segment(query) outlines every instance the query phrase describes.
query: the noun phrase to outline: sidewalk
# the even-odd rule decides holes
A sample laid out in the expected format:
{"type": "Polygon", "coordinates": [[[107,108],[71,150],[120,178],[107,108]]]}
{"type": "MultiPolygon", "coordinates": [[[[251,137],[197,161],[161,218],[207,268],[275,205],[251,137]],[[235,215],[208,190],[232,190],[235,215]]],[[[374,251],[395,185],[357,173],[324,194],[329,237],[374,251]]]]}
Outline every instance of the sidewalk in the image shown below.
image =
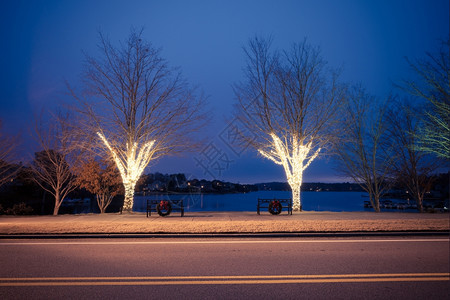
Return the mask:
{"type": "Polygon", "coordinates": [[[164,217],[154,214],[147,219],[145,213],[117,214],[96,214],[45,216],[0,216],[0,235],[56,234],[189,234],[257,233],[325,233],[348,232],[397,232],[432,231],[449,232],[450,224],[450,215],[446,213],[431,214],[384,212],[386,213],[362,212],[307,212],[291,215],[284,214],[273,216],[266,212],[259,215],[254,212],[187,212],[182,218],[178,212],[173,212],[170,216],[164,217]]]}

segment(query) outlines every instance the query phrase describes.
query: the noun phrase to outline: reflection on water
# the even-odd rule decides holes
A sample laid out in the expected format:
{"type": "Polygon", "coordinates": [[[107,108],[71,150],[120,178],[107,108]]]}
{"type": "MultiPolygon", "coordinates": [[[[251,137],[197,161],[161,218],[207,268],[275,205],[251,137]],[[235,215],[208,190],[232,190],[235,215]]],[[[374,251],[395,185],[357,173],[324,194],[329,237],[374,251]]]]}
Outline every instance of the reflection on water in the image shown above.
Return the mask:
{"type": "MultiPolygon", "coordinates": [[[[179,194],[163,195],[135,196],[133,211],[146,212],[146,201],[149,199],[165,200],[172,199],[174,200],[183,199],[186,212],[207,211],[256,211],[257,198],[291,198],[291,192],[287,191],[259,191],[243,194],[179,194]]],[[[303,210],[308,211],[333,211],[337,212],[342,211],[373,211],[373,209],[364,208],[364,198],[367,194],[360,192],[318,192],[306,191],[301,193],[303,210]]]]}

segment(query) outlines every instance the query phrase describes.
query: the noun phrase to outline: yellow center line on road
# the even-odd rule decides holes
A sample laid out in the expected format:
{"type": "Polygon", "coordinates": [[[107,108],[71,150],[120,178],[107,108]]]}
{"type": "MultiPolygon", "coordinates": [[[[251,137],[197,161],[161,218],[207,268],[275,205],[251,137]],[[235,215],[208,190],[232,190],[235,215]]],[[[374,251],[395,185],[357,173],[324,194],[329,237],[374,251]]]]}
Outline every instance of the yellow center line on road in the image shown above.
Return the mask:
{"type": "Polygon", "coordinates": [[[249,275],[227,276],[168,276],[164,277],[158,276],[151,277],[147,276],[143,277],[47,277],[25,278],[0,278],[0,287],[27,286],[102,286],[110,285],[112,286],[135,285],[202,285],[247,284],[284,284],[307,283],[350,283],[373,282],[406,282],[429,281],[450,281],[450,273],[391,273],[386,274],[333,274],[325,275],[321,274],[317,275],[249,275]]]}
{"type": "Polygon", "coordinates": [[[322,240],[307,239],[307,240],[251,240],[208,240],[186,241],[185,240],[179,241],[166,241],[168,240],[160,241],[85,241],[41,242],[0,242],[0,246],[9,246],[57,245],[99,245],[97,246],[106,245],[160,245],[183,244],[267,244],[290,243],[376,243],[383,242],[381,243],[404,242],[450,242],[450,238],[432,238],[428,239],[352,239],[322,240]]]}
{"type": "Polygon", "coordinates": [[[372,277],[412,277],[435,276],[450,276],[450,273],[383,273],[381,274],[335,274],[299,275],[226,275],[204,276],[152,276],[118,277],[37,277],[15,278],[0,278],[0,281],[42,281],[47,280],[51,281],[74,280],[169,280],[192,279],[268,279],[293,278],[297,279],[320,278],[329,278],[372,277]]]}

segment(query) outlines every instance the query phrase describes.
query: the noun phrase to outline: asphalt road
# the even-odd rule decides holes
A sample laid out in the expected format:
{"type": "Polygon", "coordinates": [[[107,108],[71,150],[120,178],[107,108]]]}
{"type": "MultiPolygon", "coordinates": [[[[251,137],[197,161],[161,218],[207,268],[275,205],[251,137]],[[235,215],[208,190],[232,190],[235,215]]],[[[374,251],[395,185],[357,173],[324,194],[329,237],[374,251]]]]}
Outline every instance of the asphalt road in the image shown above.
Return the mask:
{"type": "Polygon", "coordinates": [[[449,237],[363,238],[307,238],[225,239],[221,238],[199,239],[112,239],[44,240],[0,240],[0,299],[216,299],[422,299],[450,299],[449,256],[449,237]]]}

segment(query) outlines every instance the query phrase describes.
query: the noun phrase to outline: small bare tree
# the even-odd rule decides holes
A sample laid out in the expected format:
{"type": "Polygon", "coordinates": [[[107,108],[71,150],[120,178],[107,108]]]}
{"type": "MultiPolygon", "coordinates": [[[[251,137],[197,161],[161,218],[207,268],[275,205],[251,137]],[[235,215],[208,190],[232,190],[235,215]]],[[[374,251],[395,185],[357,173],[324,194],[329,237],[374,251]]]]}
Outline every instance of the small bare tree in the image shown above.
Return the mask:
{"type": "Polygon", "coordinates": [[[257,37],[250,40],[248,46],[244,50],[247,60],[245,71],[245,82],[235,86],[235,93],[239,102],[238,107],[238,116],[246,125],[254,135],[249,141],[263,157],[283,166],[287,179],[292,191],[293,205],[293,211],[302,211],[302,206],[300,196],[300,190],[303,179],[303,172],[324,149],[328,147],[334,135],[333,133],[341,105],[344,100],[344,89],[338,85],[336,74],[328,71],[318,49],[309,45],[305,42],[294,44],[290,50],[279,53],[271,50],[271,40],[257,37]]]}
{"type": "Polygon", "coordinates": [[[380,199],[390,186],[390,166],[394,159],[390,150],[391,147],[387,140],[387,129],[385,119],[386,110],[388,101],[382,105],[377,105],[377,100],[373,97],[369,96],[361,87],[357,87],[348,92],[347,101],[346,114],[343,116],[345,120],[345,125],[340,133],[335,145],[334,150],[338,157],[341,166],[339,170],[345,175],[351,178],[363,188],[369,195],[370,203],[376,212],[380,212],[380,199]]]}
{"type": "Polygon", "coordinates": [[[407,190],[409,194],[416,201],[418,210],[423,213],[423,201],[425,193],[429,191],[434,180],[435,180],[434,173],[441,165],[439,160],[423,151],[420,151],[420,147],[417,142],[418,134],[421,129],[423,124],[420,118],[420,109],[412,105],[410,99],[403,101],[398,101],[392,104],[387,114],[386,118],[389,135],[389,140],[392,144],[392,148],[395,158],[390,165],[394,176],[407,190]]]}
{"type": "Polygon", "coordinates": [[[88,161],[83,163],[78,170],[76,182],[81,188],[83,188],[96,195],[97,202],[101,213],[105,213],[106,209],[109,205],[115,196],[121,193],[123,194],[123,187],[118,170],[114,163],[110,161],[98,161],[91,159],[88,161]]]}
{"type": "Polygon", "coordinates": [[[0,186],[1,186],[11,180],[15,177],[19,169],[20,169],[18,165],[13,163],[14,158],[16,149],[17,149],[18,143],[17,137],[8,136],[2,132],[2,122],[0,119],[0,186]]]}
{"type": "Polygon", "coordinates": [[[42,150],[36,153],[31,166],[33,173],[32,179],[43,189],[53,195],[55,199],[53,215],[57,215],[60,207],[66,196],[77,187],[75,183],[75,177],[72,172],[70,162],[74,160],[71,158],[72,150],[70,140],[70,130],[62,120],[55,118],[45,126],[43,125],[36,125],[36,139],[42,150]]]}
{"type": "MultiPolygon", "coordinates": [[[[83,74],[85,90],[84,97],[73,94],[82,105],[81,113],[87,118],[81,130],[90,133],[90,137],[95,137],[101,142],[102,150],[112,158],[120,172],[125,191],[124,210],[132,211],[135,187],[138,179],[150,162],[164,155],[185,149],[193,144],[192,133],[201,127],[204,116],[201,112],[203,107],[202,97],[197,96],[194,90],[187,83],[176,69],[169,68],[166,61],[160,56],[160,52],[142,39],[142,32],[132,31],[127,41],[116,48],[104,35],[100,34],[100,57],[96,58],[86,55],[86,66],[83,74]]],[[[92,139],[86,144],[86,148],[94,147],[92,139]]]]}

